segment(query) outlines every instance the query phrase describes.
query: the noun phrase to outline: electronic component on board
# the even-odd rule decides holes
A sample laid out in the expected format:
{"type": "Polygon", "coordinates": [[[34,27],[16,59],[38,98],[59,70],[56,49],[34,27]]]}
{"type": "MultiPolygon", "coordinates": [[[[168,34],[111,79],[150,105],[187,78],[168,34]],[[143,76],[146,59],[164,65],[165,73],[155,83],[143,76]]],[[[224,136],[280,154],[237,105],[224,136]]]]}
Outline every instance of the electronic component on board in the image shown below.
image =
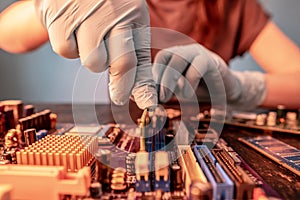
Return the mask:
{"type": "Polygon", "coordinates": [[[283,105],[278,105],[277,108],[277,124],[280,125],[285,123],[285,111],[286,113],[285,109],[285,106],[283,105]]]}
{"type": "Polygon", "coordinates": [[[25,105],[24,108],[24,116],[26,117],[31,115],[35,113],[35,109],[33,105],[25,105]]]}
{"type": "Polygon", "coordinates": [[[135,165],[136,181],[136,191],[139,192],[150,192],[151,190],[151,185],[149,163],[149,153],[144,151],[141,151],[136,153],[135,165]]]}
{"type": "Polygon", "coordinates": [[[24,131],[25,144],[28,146],[32,144],[36,141],[36,130],[34,129],[28,129],[24,131]]]}
{"type": "MultiPolygon", "coordinates": [[[[272,191],[270,187],[265,190],[266,183],[245,162],[225,141],[219,138],[219,134],[210,124],[202,123],[195,129],[190,121],[186,125],[185,120],[169,119],[162,109],[144,110],[138,125],[116,124],[99,125],[95,124],[58,124],[53,131],[53,114],[49,109],[36,113],[31,110],[32,106],[24,106],[24,117],[19,119],[16,129],[20,133],[18,137],[10,137],[20,143],[12,142],[5,147],[0,145],[0,200],[2,179],[6,181],[8,176],[1,170],[1,165],[21,167],[11,171],[9,182],[19,182],[11,185],[11,195],[17,189],[18,194],[22,194],[29,199],[75,199],[100,199],[104,200],[115,199],[139,199],[143,200],[179,199],[183,200],[188,199],[253,199],[254,187],[263,189],[269,197],[272,191]],[[26,187],[31,194],[24,194],[26,187]],[[209,150],[211,144],[216,144],[213,149],[209,150]],[[20,135],[25,137],[18,139],[20,135]],[[17,170],[21,174],[15,174],[17,170]],[[38,179],[40,184],[36,186],[38,179]]],[[[246,126],[254,126],[262,128],[278,128],[276,121],[277,113],[272,111],[267,114],[262,125],[256,126],[257,114],[249,116],[243,112],[243,119],[233,118],[234,123],[240,123],[246,126]]],[[[295,113],[285,112],[284,128],[291,127],[295,122],[295,113]]],[[[224,113],[218,111],[212,114],[215,118],[211,119],[211,114],[207,110],[202,113],[202,120],[219,120],[224,113]]],[[[4,110],[0,103],[0,135],[1,133],[1,114],[4,110]]],[[[295,163],[299,162],[293,154],[295,163]]],[[[280,197],[275,195],[271,197],[280,197]]]]}
{"type": "Polygon", "coordinates": [[[98,145],[96,137],[86,136],[78,136],[64,135],[60,136],[54,135],[48,135],[48,136],[30,145],[26,148],[16,152],[17,160],[18,165],[33,165],[64,166],[68,171],[73,172],[77,171],[83,167],[87,165],[92,167],[94,161],[93,156],[97,149],[98,145]]]}
{"type": "Polygon", "coordinates": [[[297,113],[295,112],[287,112],[286,115],[286,120],[285,124],[286,128],[294,130],[297,130],[298,128],[297,113]]]}
{"type": "Polygon", "coordinates": [[[3,112],[1,110],[0,113],[0,144],[4,138],[5,133],[6,129],[5,124],[5,118],[3,117],[5,117],[3,112]]]}
{"type": "Polygon", "coordinates": [[[151,162],[150,156],[148,152],[146,152],[145,142],[146,120],[148,111],[145,109],[140,120],[139,128],[137,128],[138,133],[139,131],[140,139],[140,151],[136,153],[135,163],[136,181],[136,191],[139,192],[150,192],[151,190],[150,169],[151,169],[149,161],[151,162]]]}
{"type": "Polygon", "coordinates": [[[169,192],[170,190],[170,182],[169,163],[169,156],[167,152],[163,151],[157,151],[159,152],[155,152],[155,177],[154,186],[155,190],[160,190],[164,192],[169,192]]]}
{"type": "Polygon", "coordinates": [[[171,177],[170,175],[171,181],[171,191],[182,191],[183,187],[182,172],[182,170],[180,166],[176,163],[177,164],[172,164],[170,169],[171,171],[171,177]]]}
{"type": "Polygon", "coordinates": [[[289,110],[288,113],[283,105],[279,105],[276,112],[272,111],[258,110],[254,112],[247,112],[235,110],[229,112],[224,120],[213,119],[209,114],[207,117],[203,117],[203,111],[196,116],[189,117],[193,121],[199,121],[205,124],[211,123],[224,124],[237,127],[250,129],[251,130],[255,129],[261,131],[270,133],[273,132],[285,133],[294,134],[300,134],[300,113],[296,114],[298,113],[289,110]]]}
{"type": "Polygon", "coordinates": [[[4,143],[4,147],[6,150],[10,150],[14,148],[20,148],[22,145],[22,134],[19,130],[13,129],[11,129],[6,133],[4,143]]]}
{"type": "MultiPolygon", "coordinates": [[[[2,104],[4,107],[4,112],[10,110],[12,110],[14,122],[15,126],[16,125],[19,119],[22,118],[23,114],[23,106],[24,106],[22,101],[20,100],[4,100],[6,101],[1,101],[0,104],[2,104]]],[[[16,127],[11,127],[14,128],[16,127]]]]}
{"type": "Polygon", "coordinates": [[[263,113],[261,114],[259,114],[257,115],[255,124],[259,126],[264,126],[266,124],[267,114],[263,113]]]}
{"type": "Polygon", "coordinates": [[[270,136],[257,136],[259,137],[239,138],[239,142],[240,141],[246,144],[264,155],[291,171],[300,176],[300,150],[281,141],[274,138],[270,136]]]}
{"type": "Polygon", "coordinates": [[[90,196],[93,198],[97,198],[99,199],[101,197],[102,193],[102,185],[98,182],[92,182],[90,188],[90,196]]]}
{"type": "Polygon", "coordinates": [[[45,130],[38,130],[40,131],[36,132],[36,140],[40,140],[45,137],[47,136],[47,132],[49,131],[45,130]]]}
{"type": "Polygon", "coordinates": [[[125,161],[127,177],[127,184],[130,186],[134,186],[135,182],[136,182],[135,169],[135,165],[136,153],[129,153],[126,157],[125,161]]]}
{"type": "Polygon", "coordinates": [[[269,112],[268,116],[267,117],[267,126],[273,126],[271,127],[276,126],[277,117],[277,113],[275,112],[269,112]]]}
{"type": "Polygon", "coordinates": [[[82,168],[76,173],[68,173],[64,167],[60,166],[35,166],[13,165],[0,165],[0,176],[1,184],[8,184],[12,186],[11,199],[24,199],[39,200],[43,199],[60,200],[64,195],[68,195],[79,196],[85,197],[89,195],[89,189],[91,182],[90,173],[90,169],[87,167],[82,168]]]}
{"type": "Polygon", "coordinates": [[[206,176],[212,186],[213,194],[213,198],[214,200],[221,199],[232,199],[233,197],[233,183],[216,160],[207,147],[208,146],[202,145],[195,145],[193,149],[197,160],[206,176]]]}
{"type": "Polygon", "coordinates": [[[97,181],[101,183],[102,185],[103,190],[108,191],[110,188],[110,174],[112,170],[111,167],[111,151],[109,150],[104,149],[100,149],[95,155],[97,166],[98,172],[97,177],[97,181]]]}
{"type": "Polygon", "coordinates": [[[5,130],[7,131],[11,129],[14,129],[16,127],[16,123],[14,119],[14,114],[12,109],[8,110],[5,110],[3,114],[4,114],[5,122],[5,130]]]}
{"type": "Polygon", "coordinates": [[[223,149],[214,149],[213,148],[212,153],[215,157],[217,161],[224,170],[231,180],[233,181],[234,185],[234,198],[237,199],[252,199],[253,197],[253,190],[255,186],[255,184],[253,181],[243,169],[237,164],[236,163],[234,159],[232,159],[228,152],[223,149]]]}
{"type": "Polygon", "coordinates": [[[127,189],[126,176],[126,169],[122,168],[123,167],[119,167],[115,169],[114,169],[111,176],[111,183],[110,185],[111,189],[115,191],[116,192],[125,191],[127,189]]]}
{"type": "Polygon", "coordinates": [[[212,197],[212,187],[210,183],[208,181],[203,171],[197,161],[190,147],[188,146],[179,146],[179,150],[180,156],[178,160],[179,160],[179,164],[182,169],[184,180],[184,185],[185,191],[189,199],[211,199],[212,197]]]}

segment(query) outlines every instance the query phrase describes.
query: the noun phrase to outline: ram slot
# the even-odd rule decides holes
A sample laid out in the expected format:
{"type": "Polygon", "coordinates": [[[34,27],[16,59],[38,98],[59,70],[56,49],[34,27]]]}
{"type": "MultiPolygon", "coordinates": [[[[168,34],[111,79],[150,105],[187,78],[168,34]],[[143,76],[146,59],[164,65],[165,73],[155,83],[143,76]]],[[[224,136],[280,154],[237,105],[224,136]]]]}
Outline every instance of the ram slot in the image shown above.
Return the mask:
{"type": "Polygon", "coordinates": [[[213,192],[213,198],[211,198],[215,200],[228,199],[232,199],[233,197],[234,188],[233,183],[227,175],[211,153],[206,145],[195,145],[193,149],[196,157],[201,167],[207,178],[212,186],[213,192]]]}
{"type": "Polygon", "coordinates": [[[242,168],[241,166],[235,164],[235,162],[231,157],[228,152],[223,149],[215,149],[211,151],[213,152],[212,153],[225,171],[234,183],[234,187],[235,191],[234,196],[235,199],[252,199],[253,191],[255,184],[251,178],[248,175],[242,168]]]}
{"type": "Polygon", "coordinates": [[[179,160],[179,164],[182,169],[183,169],[183,174],[182,172],[184,182],[185,190],[186,193],[189,199],[193,199],[194,197],[198,199],[211,199],[212,197],[212,191],[211,186],[207,180],[200,166],[197,162],[195,157],[190,147],[188,146],[180,146],[179,149],[180,154],[181,154],[178,160],[179,160]]]}

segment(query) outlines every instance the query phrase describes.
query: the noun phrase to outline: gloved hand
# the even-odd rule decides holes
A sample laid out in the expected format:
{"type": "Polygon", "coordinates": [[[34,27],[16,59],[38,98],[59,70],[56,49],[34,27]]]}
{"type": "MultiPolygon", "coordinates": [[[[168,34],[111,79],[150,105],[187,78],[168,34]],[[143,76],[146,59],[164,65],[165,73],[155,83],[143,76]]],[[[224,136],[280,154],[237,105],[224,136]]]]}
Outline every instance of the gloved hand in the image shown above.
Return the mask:
{"type": "Polygon", "coordinates": [[[118,105],[122,105],[127,102],[132,91],[133,97],[139,107],[143,109],[157,104],[157,96],[151,70],[149,17],[146,3],[142,0],[110,0],[112,1],[101,0],[35,0],[35,6],[37,14],[48,31],[50,42],[54,51],[60,55],[69,58],[75,58],[80,57],[82,64],[94,72],[100,72],[106,70],[110,65],[110,81],[109,88],[112,101],[118,105]]]}
{"type": "Polygon", "coordinates": [[[173,93],[180,99],[189,99],[196,93],[199,101],[209,101],[209,98],[219,98],[225,91],[225,96],[227,103],[235,108],[244,109],[252,109],[261,104],[266,94],[266,87],[264,74],[260,72],[249,72],[251,71],[239,72],[230,70],[225,62],[217,55],[199,44],[189,44],[191,45],[177,46],[161,50],[156,56],[152,70],[153,72],[154,79],[159,86],[159,100],[166,103],[172,97],[173,93]],[[201,79],[203,79],[207,87],[202,87],[199,83],[201,79]]]}

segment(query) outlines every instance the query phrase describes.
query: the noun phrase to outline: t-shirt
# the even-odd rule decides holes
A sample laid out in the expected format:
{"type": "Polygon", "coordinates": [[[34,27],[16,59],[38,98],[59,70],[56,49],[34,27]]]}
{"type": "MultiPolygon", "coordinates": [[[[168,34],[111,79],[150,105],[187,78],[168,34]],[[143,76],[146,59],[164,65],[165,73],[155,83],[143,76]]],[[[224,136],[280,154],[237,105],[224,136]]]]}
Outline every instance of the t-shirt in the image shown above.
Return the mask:
{"type": "Polygon", "coordinates": [[[231,59],[246,52],[250,47],[252,43],[268,21],[269,19],[269,14],[265,12],[260,4],[255,0],[210,0],[209,7],[211,11],[204,10],[203,1],[209,1],[207,0],[147,0],[150,15],[151,25],[153,27],[168,28],[166,29],[159,29],[152,31],[152,43],[155,49],[161,49],[180,44],[191,43],[192,39],[218,54],[227,62],[231,59]],[[220,8],[217,3],[219,1],[223,1],[223,8],[220,8]],[[174,31],[168,31],[167,29],[176,30],[174,31]],[[169,32],[165,34],[162,32],[169,32]],[[183,34],[178,34],[179,32],[183,34]]]}

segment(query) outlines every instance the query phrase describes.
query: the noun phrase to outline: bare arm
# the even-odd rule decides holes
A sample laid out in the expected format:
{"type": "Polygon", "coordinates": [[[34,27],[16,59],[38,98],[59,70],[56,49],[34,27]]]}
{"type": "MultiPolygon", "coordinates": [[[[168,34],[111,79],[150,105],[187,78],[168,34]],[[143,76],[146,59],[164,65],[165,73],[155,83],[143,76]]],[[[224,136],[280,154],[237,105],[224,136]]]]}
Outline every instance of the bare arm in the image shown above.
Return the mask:
{"type": "Polygon", "coordinates": [[[33,1],[20,1],[13,4],[3,11],[0,15],[0,48],[6,51],[13,53],[21,53],[29,51],[35,49],[43,44],[48,41],[48,34],[46,29],[42,25],[36,15],[34,8],[33,1]]]}
{"type": "Polygon", "coordinates": [[[250,53],[260,66],[265,69],[266,73],[267,94],[265,99],[262,104],[262,106],[271,107],[276,107],[278,104],[282,104],[289,108],[300,108],[300,51],[299,47],[290,40],[274,23],[270,21],[258,36],[252,45],[250,49],[250,53]]]}

